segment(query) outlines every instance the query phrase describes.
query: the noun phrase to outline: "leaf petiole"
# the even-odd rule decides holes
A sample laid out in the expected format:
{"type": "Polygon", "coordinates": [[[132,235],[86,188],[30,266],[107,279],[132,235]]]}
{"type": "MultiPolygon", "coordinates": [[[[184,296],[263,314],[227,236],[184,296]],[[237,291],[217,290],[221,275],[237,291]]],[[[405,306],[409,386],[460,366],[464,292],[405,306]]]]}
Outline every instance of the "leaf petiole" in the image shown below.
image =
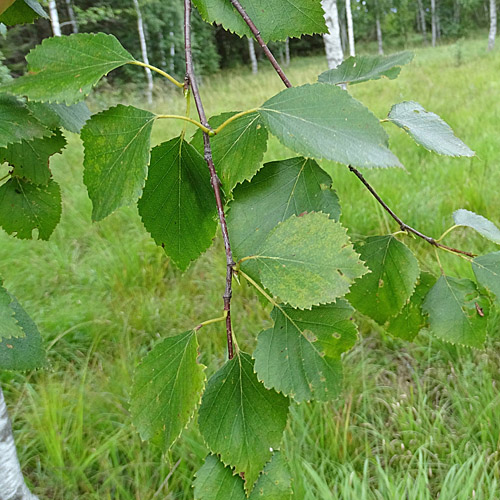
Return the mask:
{"type": "Polygon", "coordinates": [[[195,125],[210,136],[214,136],[216,132],[206,127],[199,122],[186,116],[178,115],[156,115],[156,119],[177,119],[186,121],[195,125]]]}
{"type": "Polygon", "coordinates": [[[136,65],[147,68],[161,75],[167,79],[172,83],[178,87],[180,88],[184,88],[184,84],[178,81],[170,75],[162,70],[156,67],[146,63],[139,61],[128,62],[131,64],[136,65]]]}
{"type": "Polygon", "coordinates": [[[225,127],[237,119],[243,116],[256,112],[260,108],[252,108],[254,109],[247,110],[236,114],[231,117],[214,130],[215,134],[217,134],[221,132],[225,127]]]}
{"type": "Polygon", "coordinates": [[[211,324],[221,322],[226,320],[228,313],[228,311],[224,311],[224,315],[221,317],[216,318],[205,321],[196,326],[193,330],[196,332],[200,330],[202,328],[211,324]]]}
{"type": "Polygon", "coordinates": [[[453,226],[447,229],[436,241],[439,242],[443,240],[450,232],[459,227],[462,227],[458,225],[453,225],[453,226]]]}

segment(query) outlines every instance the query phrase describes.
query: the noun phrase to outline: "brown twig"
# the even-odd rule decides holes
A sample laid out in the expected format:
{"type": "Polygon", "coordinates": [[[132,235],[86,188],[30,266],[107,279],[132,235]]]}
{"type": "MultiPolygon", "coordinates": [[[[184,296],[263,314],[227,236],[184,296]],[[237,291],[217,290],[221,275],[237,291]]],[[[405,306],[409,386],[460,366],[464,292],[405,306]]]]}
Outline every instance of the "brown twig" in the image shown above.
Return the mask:
{"type": "Polygon", "coordinates": [[[266,44],[262,38],[259,30],[251,19],[246,12],[243,7],[238,0],[230,0],[232,4],[241,16],[248,26],[255,37],[257,41],[263,50],[265,54],[287,88],[293,87],[292,85],[286,76],[283,70],[266,44]]]}
{"type": "Polygon", "coordinates": [[[457,254],[465,255],[471,257],[475,257],[475,254],[447,246],[440,243],[432,237],[427,236],[403,222],[383,200],[380,196],[364,177],[356,168],[349,166],[349,170],[354,173],[384,209],[398,224],[401,230],[416,235],[435,247],[444,249],[457,254]]]}
{"type": "MultiPolygon", "coordinates": [[[[390,208],[382,199],[370,184],[366,180],[362,174],[358,170],[351,166],[349,166],[350,171],[354,173],[381,205],[399,225],[401,230],[415,235],[423,239],[435,247],[440,248],[458,254],[465,255],[471,257],[476,257],[473,253],[461,250],[444,245],[440,243],[432,237],[427,236],[403,222],[390,208]]],[[[292,85],[286,77],[282,69],[267,46],[262,39],[259,31],[238,0],[230,0],[233,5],[239,13],[250,29],[261,46],[276,71],[284,83],[289,89],[292,85]]]]}
{"type": "MultiPolygon", "coordinates": [[[[204,157],[210,171],[211,179],[211,183],[214,191],[225,248],[227,268],[225,292],[223,296],[224,302],[224,311],[226,311],[226,324],[228,355],[229,359],[234,358],[234,353],[231,318],[231,309],[232,287],[233,270],[235,263],[233,259],[229,238],[223,204],[220,189],[220,182],[215,169],[209,135],[205,132],[203,133],[204,143],[204,157]]],[[[185,48],[186,67],[185,88],[191,88],[201,123],[208,128],[210,128],[205,112],[195,77],[192,55],[191,40],[191,15],[192,5],[191,0],[184,0],[185,17],[184,22],[185,48]]]]}

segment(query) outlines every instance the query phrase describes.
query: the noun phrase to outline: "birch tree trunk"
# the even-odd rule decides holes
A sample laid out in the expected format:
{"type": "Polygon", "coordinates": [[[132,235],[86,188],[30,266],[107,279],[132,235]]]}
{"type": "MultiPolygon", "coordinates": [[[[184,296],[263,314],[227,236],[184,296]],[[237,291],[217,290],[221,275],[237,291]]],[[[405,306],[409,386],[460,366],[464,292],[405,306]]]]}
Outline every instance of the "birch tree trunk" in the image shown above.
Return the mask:
{"type": "MultiPolygon", "coordinates": [[[[144,63],[149,64],[148,54],[143,21],[138,0],[133,0],[133,1],[137,16],[137,21],[138,31],[141,49],[143,61],[144,63]]],[[[148,104],[152,104],[153,82],[152,72],[149,68],[145,68],[145,71],[148,84],[146,93],[148,104]]]]}
{"type": "Polygon", "coordinates": [[[343,54],[340,36],[340,31],[337,6],[336,0],[320,0],[325,13],[325,18],[329,33],[323,35],[325,45],[328,67],[332,69],[338,66],[343,61],[343,54]]]}
{"type": "Polygon", "coordinates": [[[290,50],[289,37],[287,37],[285,43],[285,65],[288,67],[290,63],[290,50]]]}
{"type": "Polygon", "coordinates": [[[496,0],[490,0],[490,27],[488,43],[488,49],[489,51],[493,50],[495,44],[495,40],[497,29],[497,11],[496,0]]]}
{"type": "Polygon", "coordinates": [[[173,31],[170,31],[169,35],[170,37],[170,65],[169,70],[170,68],[170,73],[173,74],[175,73],[175,54],[176,56],[175,47],[175,36],[173,31]]]}
{"type": "Polygon", "coordinates": [[[16,451],[11,424],[8,414],[2,390],[0,386],[0,500],[38,500],[38,498],[30,492],[24,481],[16,451]]]}
{"type": "Polygon", "coordinates": [[[58,13],[57,9],[56,2],[55,0],[49,0],[48,6],[50,19],[53,33],[54,36],[61,36],[61,30],[58,13]]]}
{"type": "Polygon", "coordinates": [[[68,14],[70,21],[71,26],[72,24],[72,29],[73,33],[78,33],[79,31],[78,23],[76,17],[73,7],[72,2],[72,0],[66,0],[66,2],[68,14]]]}
{"type": "Polygon", "coordinates": [[[348,33],[349,44],[349,48],[350,56],[355,57],[355,47],[354,34],[352,14],[351,7],[351,0],[345,0],[346,8],[346,14],[348,33]]]}
{"type": "Polygon", "coordinates": [[[425,12],[423,8],[422,0],[418,0],[418,8],[420,19],[421,29],[424,42],[424,45],[427,45],[427,30],[426,23],[425,12]]]}
{"type": "Polygon", "coordinates": [[[432,46],[434,47],[436,46],[437,34],[437,21],[436,4],[436,0],[431,0],[431,13],[432,17],[431,21],[432,25],[432,46]]]}
{"type": "Polygon", "coordinates": [[[377,10],[376,17],[376,27],[378,46],[378,51],[379,55],[384,55],[382,33],[379,13],[377,10]]]}
{"type": "Polygon", "coordinates": [[[255,50],[254,40],[253,37],[247,37],[248,42],[249,54],[250,59],[251,63],[252,73],[257,75],[258,71],[258,63],[256,55],[255,50]]]}

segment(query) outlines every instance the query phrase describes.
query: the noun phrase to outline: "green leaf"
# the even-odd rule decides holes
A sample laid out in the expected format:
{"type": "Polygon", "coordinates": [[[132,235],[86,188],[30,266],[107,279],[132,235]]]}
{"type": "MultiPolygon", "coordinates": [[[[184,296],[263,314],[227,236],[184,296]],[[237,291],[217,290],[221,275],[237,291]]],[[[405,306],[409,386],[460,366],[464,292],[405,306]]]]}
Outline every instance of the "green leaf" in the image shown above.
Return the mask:
{"type": "Polygon", "coordinates": [[[419,268],[417,260],[409,249],[392,235],[369,237],[363,244],[356,245],[356,249],[371,272],[359,280],[352,286],[348,299],[358,311],[372,318],[380,324],[384,324],[390,317],[399,313],[412,294],[419,275],[419,268]]]}
{"type": "Polygon", "coordinates": [[[464,209],[460,209],[454,212],[453,217],[456,225],[470,227],[476,231],[484,237],[497,244],[500,244],[500,230],[494,223],[482,216],[470,211],[464,209]]]}
{"type": "Polygon", "coordinates": [[[423,311],[429,315],[430,330],[437,337],[451,343],[478,348],[482,348],[485,340],[489,307],[487,299],[480,295],[474,283],[467,279],[459,279],[442,275],[427,296],[423,305],[423,311]]]}
{"type": "Polygon", "coordinates": [[[27,56],[29,74],[16,79],[3,86],[3,90],[18,95],[25,95],[31,100],[72,104],[82,100],[87,96],[100,79],[112,70],[129,63],[134,62],[134,58],[125,50],[117,39],[112,35],[101,33],[95,34],[79,33],[68,36],[48,38],[30,52],[27,56]]]}
{"type": "Polygon", "coordinates": [[[22,140],[29,140],[33,138],[40,138],[46,135],[50,135],[51,131],[45,128],[29,111],[24,104],[13,97],[0,94],[0,147],[4,147],[11,143],[18,143],[22,140]]]}
{"type": "Polygon", "coordinates": [[[28,108],[36,118],[48,128],[52,129],[62,127],[71,132],[79,133],[87,120],[90,118],[91,114],[85,102],[79,102],[67,107],[65,104],[51,103],[44,103],[31,101],[26,104],[28,108]]]}
{"type": "MultiPolygon", "coordinates": [[[[236,185],[246,180],[250,180],[261,167],[262,160],[267,148],[267,131],[263,125],[259,114],[255,112],[236,119],[228,125],[218,134],[211,138],[211,143],[214,162],[218,175],[221,180],[226,193],[230,193],[236,185]]],[[[203,133],[199,128],[190,143],[202,154],[204,149],[203,133]]],[[[215,129],[236,113],[224,113],[210,119],[210,125],[215,129]]]]}
{"type": "Polygon", "coordinates": [[[244,471],[247,490],[251,489],[260,472],[273,453],[270,448],[279,449],[288,414],[289,399],[273,391],[267,390],[258,380],[254,372],[254,362],[248,354],[240,352],[211,377],[207,384],[199,411],[199,428],[211,452],[219,455],[225,464],[233,466],[238,474],[244,471]]]}
{"type": "Polygon", "coordinates": [[[286,146],[304,156],[331,160],[348,165],[364,167],[384,167],[401,166],[400,162],[388,148],[388,137],[378,120],[369,110],[347,92],[338,87],[321,83],[286,89],[267,101],[259,110],[264,122],[270,131],[286,146]]]}
{"type": "Polygon", "coordinates": [[[175,138],[154,148],[152,152],[148,176],[142,197],[139,201],[138,206],[143,223],[158,245],[162,247],[180,269],[184,270],[211,245],[217,228],[215,198],[210,182],[210,174],[203,157],[190,145],[180,138],[175,138]]]}
{"type": "Polygon", "coordinates": [[[39,186],[15,177],[0,186],[0,225],[8,234],[12,234],[21,239],[33,239],[33,229],[38,229],[38,239],[48,240],[60,220],[61,214],[61,193],[59,185],[51,179],[46,186],[39,186]]]}
{"type": "Polygon", "coordinates": [[[264,469],[250,495],[249,500],[290,500],[292,496],[292,480],[288,466],[283,456],[280,452],[275,452],[271,460],[264,469]]]}
{"type": "MultiPolygon", "coordinates": [[[[13,310],[17,323],[22,330],[22,337],[0,340],[0,369],[9,370],[30,370],[43,367],[45,364],[45,352],[43,348],[41,336],[35,324],[29,316],[14,297],[12,297],[10,307],[13,310]]],[[[0,288],[0,296],[4,289],[0,288]]]]}
{"type": "MultiPolygon", "coordinates": [[[[328,31],[323,17],[324,13],[318,0],[275,0],[263,3],[262,0],[241,0],[241,4],[249,16],[258,28],[265,42],[280,40],[284,40],[288,37],[299,37],[304,34],[324,33],[328,31]]],[[[193,0],[194,4],[198,9],[204,20],[211,24],[213,23],[222,24],[224,28],[241,36],[252,36],[251,32],[240,15],[228,0],[193,0]]]]}
{"type": "Polygon", "coordinates": [[[39,3],[35,0],[18,0],[0,15],[0,22],[8,26],[19,24],[31,23],[36,19],[40,17],[44,18],[48,18],[48,16],[39,3]]]}
{"type": "Polygon", "coordinates": [[[422,312],[422,305],[426,296],[437,280],[431,274],[422,272],[414,292],[401,311],[398,315],[390,319],[388,324],[387,331],[394,337],[400,338],[407,341],[413,341],[416,336],[427,323],[427,319],[422,312]]]}
{"type": "Polygon", "coordinates": [[[489,254],[477,257],[472,262],[472,267],[475,275],[478,282],[488,290],[497,296],[500,301],[500,252],[495,252],[489,254]]]}
{"type": "Polygon", "coordinates": [[[337,68],[326,71],[319,76],[318,81],[324,83],[335,85],[348,83],[353,84],[365,82],[371,80],[377,80],[383,77],[390,79],[397,78],[401,70],[401,66],[405,65],[411,62],[413,58],[413,52],[402,52],[386,56],[364,56],[350,57],[342,62],[337,68]]]}
{"type": "Polygon", "coordinates": [[[234,475],[230,467],[226,467],[215,455],[208,455],[202,467],[195,474],[196,477],[193,484],[194,490],[194,500],[247,500],[244,488],[244,482],[238,475],[234,475]]]}
{"type": "MultiPolygon", "coordinates": [[[[238,475],[234,475],[231,469],[227,467],[214,455],[209,455],[206,459],[204,465],[197,471],[194,483],[194,500],[246,500],[243,480],[238,475]]],[[[249,497],[249,500],[289,500],[292,494],[290,473],[287,465],[280,452],[275,452],[271,460],[265,467],[249,497]]]]}
{"type": "Polygon", "coordinates": [[[131,412],[133,422],[144,440],[160,435],[165,450],[169,449],[190,420],[199,401],[205,383],[204,366],[197,363],[198,347],[195,331],[189,331],[179,335],[167,338],[151,350],[136,369],[131,398],[131,412]]]}
{"type": "MultiPolygon", "coordinates": [[[[331,187],[332,181],[329,175],[313,160],[298,157],[286,160],[268,163],[261,169],[251,181],[236,187],[234,194],[234,200],[230,203],[227,215],[227,220],[233,253],[236,259],[257,253],[271,230],[279,223],[294,215],[300,215],[306,212],[323,212],[329,214],[332,219],[338,220],[340,216],[339,198],[331,187]]],[[[242,269],[256,280],[258,277],[258,270],[255,262],[250,260],[242,263],[242,269]]]]}
{"type": "Polygon", "coordinates": [[[7,162],[14,167],[13,175],[26,179],[37,185],[47,185],[51,177],[51,173],[49,169],[49,158],[56,153],[61,153],[66,144],[66,142],[60,130],[56,130],[52,136],[22,142],[18,144],[11,144],[4,148],[0,148],[0,162],[7,162]]]}
{"type": "Polygon", "coordinates": [[[15,316],[15,312],[12,306],[13,299],[2,286],[2,282],[0,279],[0,342],[5,339],[24,337],[25,335],[15,316]]]}
{"type": "Polygon", "coordinates": [[[406,101],[393,106],[388,116],[388,120],[404,130],[419,144],[429,150],[442,155],[457,157],[463,156],[470,157],[476,155],[470,148],[454,135],[453,130],[437,115],[431,112],[426,111],[420,104],[412,101],[406,101]]]}
{"type": "Polygon", "coordinates": [[[262,246],[258,255],[254,256],[258,265],[261,281],[263,285],[282,300],[295,308],[310,308],[314,305],[332,302],[348,293],[349,288],[353,281],[368,272],[353,249],[344,227],[339,223],[329,219],[327,214],[311,213],[300,217],[293,216],[276,227],[269,235],[262,246]]]}
{"type": "Polygon", "coordinates": [[[329,304],[303,311],[284,306],[273,310],[274,327],[259,334],[256,349],[253,356],[255,360],[255,369],[258,377],[266,386],[293,398],[298,402],[314,400],[325,401],[333,399],[339,395],[342,384],[342,366],[339,355],[352,347],[357,340],[357,329],[351,318],[354,311],[347,301],[340,299],[334,304],[329,304]]]}
{"type": "Polygon", "coordinates": [[[93,204],[92,218],[96,221],[101,220],[123,205],[129,205],[137,201],[142,192],[147,174],[147,168],[150,157],[150,137],[155,115],[149,112],[130,106],[119,105],[92,116],[82,130],[81,135],[85,149],[84,168],[84,181],[88,189],[89,196],[93,204]]]}

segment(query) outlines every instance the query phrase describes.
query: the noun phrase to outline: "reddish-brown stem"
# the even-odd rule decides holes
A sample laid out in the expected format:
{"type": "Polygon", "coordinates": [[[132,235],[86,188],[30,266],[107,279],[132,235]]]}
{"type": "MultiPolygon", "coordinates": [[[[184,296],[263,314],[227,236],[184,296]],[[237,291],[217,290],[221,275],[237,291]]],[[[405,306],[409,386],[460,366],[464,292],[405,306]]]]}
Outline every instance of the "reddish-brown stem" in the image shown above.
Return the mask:
{"type": "Polygon", "coordinates": [[[239,0],[230,0],[232,4],[241,16],[248,26],[251,31],[275,70],[287,88],[293,87],[292,85],[286,76],[283,70],[266,44],[262,38],[259,30],[244,9],[239,0]]]}
{"type": "Polygon", "coordinates": [[[474,257],[476,256],[472,253],[454,248],[441,244],[437,240],[422,233],[403,222],[383,200],[375,190],[368,182],[365,178],[356,168],[349,166],[349,170],[354,173],[384,209],[398,224],[401,230],[405,232],[411,233],[426,241],[433,246],[444,249],[457,254],[465,255],[470,257],[474,257]]]}
{"type": "MultiPolygon", "coordinates": [[[[224,302],[224,309],[227,313],[226,320],[226,326],[228,353],[229,360],[234,357],[234,351],[232,331],[231,314],[232,283],[234,264],[229,238],[220,188],[220,182],[215,169],[209,135],[205,131],[203,135],[204,141],[204,156],[210,172],[212,186],[214,191],[216,202],[224,243],[226,255],[226,282],[225,291],[223,296],[224,302]]],[[[192,55],[191,38],[191,13],[192,7],[191,0],[184,0],[185,17],[184,22],[185,48],[186,68],[185,87],[191,89],[201,123],[206,127],[210,128],[203,105],[195,77],[192,55]]]]}
{"type": "MultiPolygon", "coordinates": [[[[356,175],[375,198],[381,205],[399,225],[402,231],[411,233],[423,239],[433,246],[447,250],[454,253],[474,257],[475,255],[469,252],[449,247],[440,243],[433,238],[425,235],[404,223],[390,208],[382,199],[370,184],[366,180],[362,174],[358,170],[351,166],[349,166],[350,171],[356,175]]],[[[285,85],[288,88],[292,87],[291,83],[286,77],[282,69],[267,46],[262,39],[259,30],[243,8],[238,0],[230,0],[233,5],[239,13],[248,26],[263,49],[268,58],[285,85]]]]}

